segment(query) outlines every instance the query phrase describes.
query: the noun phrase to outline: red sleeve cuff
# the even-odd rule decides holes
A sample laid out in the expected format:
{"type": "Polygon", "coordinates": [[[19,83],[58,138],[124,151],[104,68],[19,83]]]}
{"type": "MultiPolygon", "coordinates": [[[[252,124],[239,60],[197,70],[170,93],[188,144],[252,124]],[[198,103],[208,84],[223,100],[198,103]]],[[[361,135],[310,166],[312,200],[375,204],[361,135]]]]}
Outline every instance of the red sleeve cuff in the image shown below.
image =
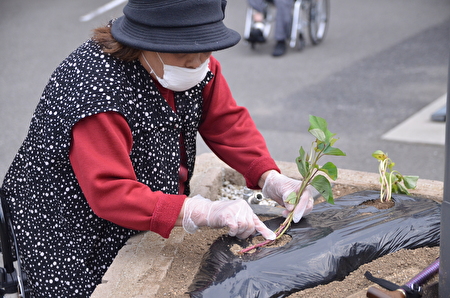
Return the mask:
{"type": "Polygon", "coordinates": [[[175,225],[185,200],[187,196],[173,195],[165,195],[160,197],[155,207],[150,224],[150,230],[160,235],[165,238],[169,237],[171,232],[175,225]]]}
{"type": "Polygon", "coordinates": [[[263,156],[254,160],[253,160],[244,175],[246,182],[247,187],[251,189],[259,189],[258,182],[263,173],[270,170],[275,170],[281,172],[279,168],[271,157],[263,156]]]}

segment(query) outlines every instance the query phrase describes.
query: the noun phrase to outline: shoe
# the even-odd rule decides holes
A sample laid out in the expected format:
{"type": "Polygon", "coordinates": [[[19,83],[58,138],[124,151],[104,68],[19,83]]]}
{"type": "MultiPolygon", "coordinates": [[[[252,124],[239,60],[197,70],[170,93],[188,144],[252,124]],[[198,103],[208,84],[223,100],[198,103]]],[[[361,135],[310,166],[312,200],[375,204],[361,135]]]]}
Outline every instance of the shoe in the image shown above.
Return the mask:
{"type": "Polygon", "coordinates": [[[263,34],[265,26],[263,22],[255,22],[252,27],[250,31],[249,37],[248,41],[252,43],[262,43],[266,42],[266,40],[263,34]]]}
{"type": "Polygon", "coordinates": [[[283,39],[283,41],[278,41],[276,45],[272,54],[272,56],[276,57],[284,55],[286,52],[286,43],[283,39]]]}
{"type": "Polygon", "coordinates": [[[265,38],[264,38],[262,30],[257,28],[252,28],[249,35],[248,41],[254,43],[262,43],[266,42],[265,38]]]}

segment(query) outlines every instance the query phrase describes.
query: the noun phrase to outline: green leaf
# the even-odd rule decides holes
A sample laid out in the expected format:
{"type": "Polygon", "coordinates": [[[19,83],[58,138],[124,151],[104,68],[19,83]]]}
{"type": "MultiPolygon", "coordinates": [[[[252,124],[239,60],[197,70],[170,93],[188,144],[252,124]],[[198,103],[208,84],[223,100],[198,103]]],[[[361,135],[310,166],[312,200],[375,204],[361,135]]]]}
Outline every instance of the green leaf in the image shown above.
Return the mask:
{"type": "Polygon", "coordinates": [[[291,192],[288,196],[285,201],[286,202],[292,205],[295,205],[297,200],[297,196],[296,192],[291,192]]]}
{"type": "Polygon", "coordinates": [[[395,163],[393,162],[389,159],[388,160],[388,169],[392,171],[394,166],[395,166],[395,163]]]}
{"type": "Polygon", "coordinates": [[[335,134],[329,131],[327,127],[327,122],[322,118],[310,115],[310,126],[308,130],[313,136],[315,136],[318,141],[323,142],[328,145],[333,144],[338,139],[334,139],[335,134]]]}
{"type": "Polygon", "coordinates": [[[325,119],[317,116],[309,115],[310,128],[308,129],[318,129],[324,132],[327,130],[327,123],[325,119]]]}
{"type": "Polygon", "coordinates": [[[416,184],[419,178],[419,176],[403,176],[403,178],[404,184],[407,189],[414,189],[416,188],[416,184]]]}
{"type": "MultiPolygon", "coordinates": [[[[400,192],[399,191],[399,186],[398,188],[399,184],[397,183],[393,183],[391,189],[392,193],[402,193],[400,192]]],[[[388,198],[389,201],[391,198],[388,198]]]]}
{"type": "Polygon", "coordinates": [[[333,204],[334,204],[334,199],[333,197],[331,185],[328,179],[322,175],[317,175],[312,179],[310,184],[324,197],[328,203],[333,204]]]}
{"type": "Polygon", "coordinates": [[[320,168],[319,167],[319,171],[321,171],[327,174],[332,180],[336,180],[338,175],[338,171],[336,166],[331,162],[328,162],[325,164],[320,168]]]}
{"type": "Polygon", "coordinates": [[[384,160],[388,157],[387,156],[384,152],[380,150],[376,150],[372,155],[373,157],[380,161],[384,160]]]}
{"type": "Polygon", "coordinates": [[[327,129],[325,132],[326,138],[326,142],[331,145],[332,145],[338,140],[332,137],[336,135],[337,134],[332,133],[327,129]]]}
{"type": "Polygon", "coordinates": [[[329,147],[326,148],[323,153],[326,155],[341,156],[346,156],[346,154],[341,150],[337,148],[329,146],[329,147]]]}
{"type": "Polygon", "coordinates": [[[410,195],[410,194],[407,189],[404,185],[400,183],[395,183],[396,187],[394,191],[396,193],[404,194],[409,195],[410,195]]]}
{"type": "Polygon", "coordinates": [[[313,149],[317,152],[322,151],[324,151],[328,145],[327,144],[323,142],[317,141],[317,144],[315,148],[313,149]]]}
{"type": "Polygon", "coordinates": [[[330,142],[329,143],[330,147],[331,146],[335,145],[333,144],[339,139],[335,138],[331,138],[330,142]]]}
{"type": "Polygon", "coordinates": [[[390,172],[386,172],[385,175],[387,179],[388,182],[392,185],[398,181],[399,181],[396,175],[390,172]]]}
{"type": "Polygon", "coordinates": [[[326,137],[325,133],[321,130],[316,128],[317,129],[310,129],[309,132],[316,138],[320,141],[324,142],[326,141],[326,137]]]}
{"type": "Polygon", "coordinates": [[[309,168],[309,163],[308,165],[306,158],[307,160],[306,154],[303,148],[302,146],[299,151],[299,157],[297,157],[296,162],[298,169],[303,178],[308,176],[309,168]]]}
{"type": "Polygon", "coordinates": [[[327,122],[323,118],[315,116],[310,115],[309,118],[310,126],[308,130],[314,137],[316,137],[319,141],[326,142],[327,138],[327,134],[326,132],[328,131],[327,126],[327,122]]]}

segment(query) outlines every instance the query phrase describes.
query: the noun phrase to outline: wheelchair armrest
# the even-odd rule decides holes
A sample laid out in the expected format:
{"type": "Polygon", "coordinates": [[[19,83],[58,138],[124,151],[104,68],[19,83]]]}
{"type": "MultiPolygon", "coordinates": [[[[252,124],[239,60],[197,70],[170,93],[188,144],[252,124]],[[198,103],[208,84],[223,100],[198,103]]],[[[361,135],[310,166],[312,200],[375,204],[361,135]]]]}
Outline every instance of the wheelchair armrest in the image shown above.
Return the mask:
{"type": "Polygon", "coordinates": [[[15,270],[12,271],[14,272],[9,272],[4,268],[0,267],[0,287],[5,294],[8,294],[17,293],[18,289],[18,283],[17,274],[15,270]]]}
{"type": "Polygon", "coordinates": [[[12,243],[5,211],[6,210],[5,206],[5,202],[3,194],[0,189],[0,197],[1,201],[0,208],[0,235],[1,249],[3,260],[3,266],[7,273],[11,273],[15,270],[14,267],[14,262],[12,250],[12,243]]]}

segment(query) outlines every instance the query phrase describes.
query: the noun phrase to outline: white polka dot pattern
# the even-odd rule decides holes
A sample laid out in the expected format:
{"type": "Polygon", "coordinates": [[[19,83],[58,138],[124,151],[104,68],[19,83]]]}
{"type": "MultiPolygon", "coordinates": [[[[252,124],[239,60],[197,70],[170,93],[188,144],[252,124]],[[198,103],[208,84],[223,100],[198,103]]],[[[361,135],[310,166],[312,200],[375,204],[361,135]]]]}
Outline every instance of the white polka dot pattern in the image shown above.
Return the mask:
{"type": "Polygon", "coordinates": [[[192,174],[195,158],[195,141],[202,110],[202,89],[213,76],[210,71],[205,80],[188,91],[174,93],[177,113],[173,112],[152,81],[147,71],[136,61],[126,63],[103,53],[93,41],[87,41],[64,61],[51,76],[33,116],[29,131],[6,176],[2,187],[7,196],[7,200],[12,212],[14,225],[19,243],[19,251],[33,290],[33,297],[89,297],[117,253],[129,237],[138,232],[123,228],[96,216],[89,207],[73,173],[68,157],[71,129],[76,122],[85,117],[107,111],[118,111],[127,119],[133,136],[133,147],[130,155],[138,180],[156,190],[174,194],[178,193],[178,174],[180,163],[179,140],[182,132],[188,159],[189,180],[192,174]]]}

